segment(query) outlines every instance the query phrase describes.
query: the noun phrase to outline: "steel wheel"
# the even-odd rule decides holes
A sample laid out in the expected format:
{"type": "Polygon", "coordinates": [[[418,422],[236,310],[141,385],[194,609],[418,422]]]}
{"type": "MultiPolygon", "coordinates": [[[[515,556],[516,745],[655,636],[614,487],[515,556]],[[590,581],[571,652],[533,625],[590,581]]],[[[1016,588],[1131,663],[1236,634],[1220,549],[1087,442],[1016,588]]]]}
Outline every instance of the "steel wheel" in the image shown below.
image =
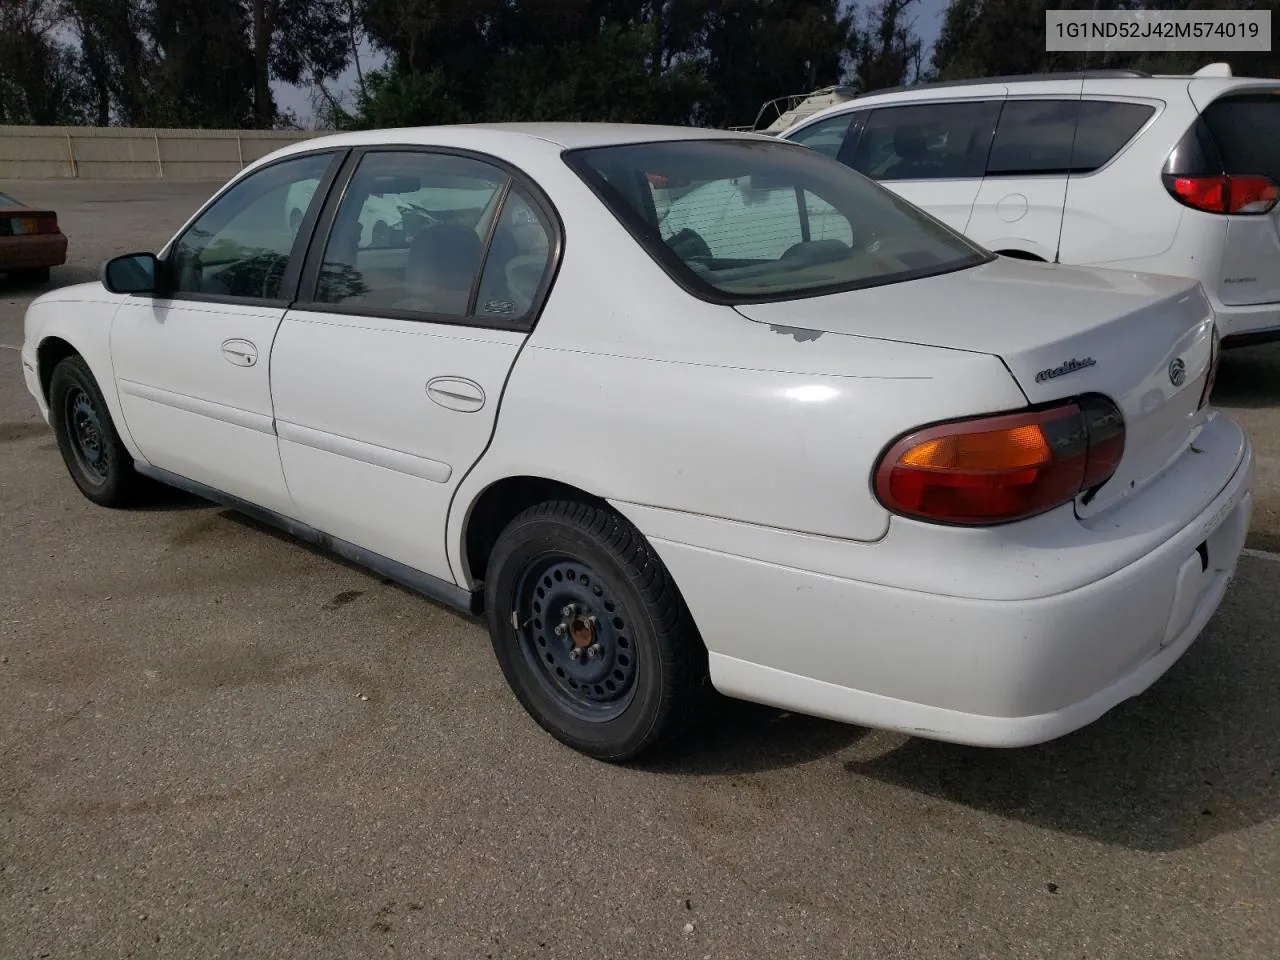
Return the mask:
{"type": "Polygon", "coordinates": [[[78,355],[71,355],[59,361],[51,373],[48,397],[50,422],[56,437],[60,454],[71,477],[83,495],[100,506],[121,507],[137,501],[148,489],[147,482],[135,471],[131,455],[120,439],[101,389],[84,359],[78,355]]]}
{"type": "Polygon", "coordinates": [[[88,481],[96,485],[105,484],[109,478],[111,463],[111,451],[104,431],[101,414],[93,400],[84,388],[77,386],[67,391],[64,404],[65,430],[76,459],[88,481]]]}
{"type": "Polygon", "coordinates": [[[629,760],[679,735],[693,714],[707,673],[706,652],[684,601],[662,562],[636,528],[604,505],[557,499],[531,506],[512,519],[499,535],[486,564],[485,599],[493,650],[511,689],[530,715],[558,740],[590,756],[611,761],[629,760]]]}
{"type": "Polygon", "coordinates": [[[547,554],[527,562],[517,579],[516,610],[520,648],[541,683],[565,710],[587,721],[607,721],[623,713],[634,696],[639,654],[630,634],[627,611],[603,576],[589,564],[562,554],[547,554]]]}

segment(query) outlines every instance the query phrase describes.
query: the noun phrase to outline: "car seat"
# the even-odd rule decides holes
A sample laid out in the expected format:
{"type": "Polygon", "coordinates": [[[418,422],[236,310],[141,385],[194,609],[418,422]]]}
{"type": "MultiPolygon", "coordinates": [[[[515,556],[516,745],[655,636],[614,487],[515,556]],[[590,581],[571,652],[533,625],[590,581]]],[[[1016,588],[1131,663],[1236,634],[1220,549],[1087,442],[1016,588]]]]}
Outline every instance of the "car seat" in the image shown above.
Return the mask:
{"type": "Polygon", "coordinates": [[[394,308],[457,316],[465,315],[472,284],[480,266],[484,246],[472,228],[452,223],[436,223],[419,232],[410,245],[404,284],[406,296],[393,304],[394,308]]]}

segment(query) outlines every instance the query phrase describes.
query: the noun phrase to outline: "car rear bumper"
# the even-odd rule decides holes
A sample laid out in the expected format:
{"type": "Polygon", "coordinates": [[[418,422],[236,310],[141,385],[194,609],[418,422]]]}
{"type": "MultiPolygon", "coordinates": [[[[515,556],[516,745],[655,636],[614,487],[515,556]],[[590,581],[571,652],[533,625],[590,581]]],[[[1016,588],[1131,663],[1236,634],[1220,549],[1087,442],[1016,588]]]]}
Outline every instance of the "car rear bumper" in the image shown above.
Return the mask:
{"type": "Polygon", "coordinates": [[[40,235],[36,234],[10,237],[0,237],[0,271],[34,269],[63,265],[66,261],[67,243],[66,235],[60,234],[40,235]]]}
{"type": "MultiPolygon", "coordinates": [[[[1147,506],[1211,482],[1219,493],[1149,551],[1091,582],[1052,595],[1015,599],[976,599],[843,578],[710,549],[669,538],[651,538],[681,588],[708,647],[712,683],[725,694],[836,720],[980,746],[1011,747],[1046,741],[1078,729],[1151,685],[1191,646],[1220,604],[1244,544],[1252,511],[1253,453],[1239,426],[1224,418],[1215,429],[1239,432],[1232,463],[1204,454],[1166,490],[1164,479],[1143,494],[1147,506]]],[[[1095,543],[1070,548],[1096,551],[1101,565],[1125,534],[1115,522],[1088,521],[1095,543]]]]}

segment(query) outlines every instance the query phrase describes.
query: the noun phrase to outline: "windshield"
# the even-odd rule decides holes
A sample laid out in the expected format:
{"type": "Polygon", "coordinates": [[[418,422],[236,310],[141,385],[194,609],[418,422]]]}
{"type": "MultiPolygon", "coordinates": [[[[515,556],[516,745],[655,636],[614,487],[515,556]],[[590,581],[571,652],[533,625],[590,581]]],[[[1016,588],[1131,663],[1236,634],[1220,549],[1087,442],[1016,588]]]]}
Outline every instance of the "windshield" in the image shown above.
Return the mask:
{"type": "Polygon", "coordinates": [[[987,261],[992,255],[884,188],[819,153],[791,143],[725,139],[673,141],[568,151],[565,159],[671,276],[696,295],[723,302],[762,302],[903,281],[968,267],[987,261]]]}

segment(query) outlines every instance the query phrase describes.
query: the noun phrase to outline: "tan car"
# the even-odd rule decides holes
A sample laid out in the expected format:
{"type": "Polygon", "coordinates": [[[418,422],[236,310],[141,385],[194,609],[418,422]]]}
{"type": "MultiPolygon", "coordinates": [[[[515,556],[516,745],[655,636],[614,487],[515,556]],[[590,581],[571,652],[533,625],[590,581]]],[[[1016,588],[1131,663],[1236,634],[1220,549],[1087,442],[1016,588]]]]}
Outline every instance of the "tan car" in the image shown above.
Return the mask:
{"type": "Polygon", "coordinates": [[[14,279],[42,282],[48,281],[51,267],[66,263],[67,238],[60,230],[56,213],[50,210],[32,208],[25,206],[6,194],[0,193],[0,273],[6,273],[14,279]]]}

